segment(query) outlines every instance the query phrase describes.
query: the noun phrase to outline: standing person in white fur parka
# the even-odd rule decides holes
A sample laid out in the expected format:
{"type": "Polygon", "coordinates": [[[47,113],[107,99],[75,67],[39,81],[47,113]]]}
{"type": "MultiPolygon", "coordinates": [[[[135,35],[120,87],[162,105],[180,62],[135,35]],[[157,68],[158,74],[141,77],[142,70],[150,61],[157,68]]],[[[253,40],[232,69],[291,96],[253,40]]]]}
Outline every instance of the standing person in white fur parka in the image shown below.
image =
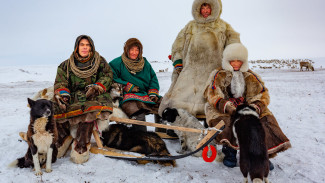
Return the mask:
{"type": "Polygon", "coordinates": [[[181,108],[186,110],[193,115],[200,114],[204,114],[204,106],[206,101],[203,97],[206,82],[212,70],[221,66],[222,54],[224,49],[228,44],[240,42],[239,35],[229,24],[220,18],[222,7],[221,0],[194,0],[192,8],[192,14],[195,19],[191,21],[181,30],[172,46],[172,59],[174,67],[175,68],[172,75],[172,82],[168,91],[165,95],[160,106],[159,111],[160,116],[164,109],[168,107],[175,108],[181,108]]]}
{"type": "MultiPolygon", "coordinates": [[[[222,133],[216,138],[217,143],[224,144],[222,151],[225,155],[223,162],[226,166],[231,167],[236,166],[236,153],[238,149],[238,145],[234,136],[230,119],[232,114],[236,111],[236,107],[242,103],[246,103],[255,108],[257,113],[259,114],[260,120],[265,131],[266,144],[270,158],[274,157],[279,152],[284,151],[291,147],[289,139],[284,135],[271,111],[267,107],[270,102],[270,97],[268,91],[259,75],[250,70],[248,64],[248,51],[241,43],[235,43],[227,46],[224,51],[223,56],[222,67],[215,70],[211,73],[208,81],[210,84],[204,93],[208,101],[205,108],[207,123],[210,127],[217,125],[222,120],[225,122],[226,126],[222,133]]],[[[270,164],[270,170],[274,166],[270,164]]]]}

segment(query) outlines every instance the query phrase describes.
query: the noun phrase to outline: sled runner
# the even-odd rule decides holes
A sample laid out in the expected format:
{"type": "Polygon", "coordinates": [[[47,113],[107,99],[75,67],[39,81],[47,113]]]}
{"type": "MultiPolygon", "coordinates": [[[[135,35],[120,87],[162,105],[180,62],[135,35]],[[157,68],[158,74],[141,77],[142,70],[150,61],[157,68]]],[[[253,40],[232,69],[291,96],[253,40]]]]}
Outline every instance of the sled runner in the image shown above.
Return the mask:
{"type": "Polygon", "coordinates": [[[157,160],[163,161],[168,160],[173,160],[187,157],[200,151],[206,146],[214,139],[215,139],[218,134],[221,133],[225,125],[223,121],[220,121],[214,128],[210,128],[202,130],[198,129],[181,127],[175,126],[171,126],[162,124],[152,123],[140,121],[129,119],[113,117],[109,120],[114,121],[121,123],[130,124],[134,124],[147,126],[151,126],[161,128],[176,130],[191,132],[196,133],[202,133],[206,135],[200,142],[197,147],[195,151],[185,154],[176,156],[146,156],[143,154],[136,153],[125,151],[118,150],[111,148],[105,147],[103,146],[97,131],[93,131],[93,135],[96,142],[97,146],[91,146],[90,152],[97,154],[102,154],[110,158],[129,160],[135,160],[139,162],[137,163],[144,164],[150,161],[157,160]]]}

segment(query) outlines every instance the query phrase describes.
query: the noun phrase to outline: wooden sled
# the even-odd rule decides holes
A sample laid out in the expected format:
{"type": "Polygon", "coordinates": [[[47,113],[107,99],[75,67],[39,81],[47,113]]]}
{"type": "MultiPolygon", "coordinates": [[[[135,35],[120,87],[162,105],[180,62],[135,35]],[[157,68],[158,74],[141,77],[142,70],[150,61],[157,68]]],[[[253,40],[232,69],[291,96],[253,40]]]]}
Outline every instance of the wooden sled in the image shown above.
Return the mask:
{"type": "MultiPolygon", "coordinates": [[[[114,117],[113,117],[109,120],[121,123],[142,125],[168,129],[191,132],[196,133],[206,133],[206,135],[200,142],[197,147],[197,149],[201,147],[207,142],[214,136],[219,132],[220,134],[220,129],[225,125],[223,121],[221,121],[213,128],[206,129],[202,130],[200,129],[188,128],[176,126],[172,126],[161,124],[147,122],[129,119],[120,118],[114,117]]],[[[146,159],[146,156],[143,154],[136,153],[125,151],[115,149],[106,147],[104,147],[100,139],[98,132],[94,130],[93,133],[94,138],[96,142],[96,145],[92,145],[90,152],[94,153],[95,154],[102,154],[108,157],[114,157],[118,159],[122,159],[124,158],[129,160],[136,159],[140,164],[144,164],[149,162],[151,161],[145,160],[140,160],[142,159],[146,159]]]]}
{"type": "MultiPolygon", "coordinates": [[[[168,129],[183,131],[197,133],[205,133],[206,135],[200,142],[197,146],[196,148],[198,149],[204,144],[208,141],[219,132],[221,131],[220,129],[225,125],[224,121],[220,121],[214,128],[204,129],[205,130],[198,129],[167,125],[147,122],[129,119],[113,117],[109,120],[112,121],[128,124],[134,124],[161,128],[168,129]]],[[[145,164],[151,161],[147,160],[142,160],[140,159],[145,159],[146,156],[143,154],[115,149],[114,148],[104,147],[100,139],[98,132],[95,130],[93,130],[93,136],[95,140],[96,144],[92,144],[91,149],[90,147],[90,152],[94,154],[101,154],[108,157],[117,157],[121,159],[123,159],[123,157],[131,159],[136,159],[137,162],[141,164],[145,164]]],[[[21,138],[25,141],[27,141],[27,134],[24,132],[20,132],[19,134],[21,138]]],[[[161,136],[165,136],[165,138],[167,134],[161,133],[160,134],[161,136]]],[[[166,138],[175,138],[170,136],[166,138]]]]}

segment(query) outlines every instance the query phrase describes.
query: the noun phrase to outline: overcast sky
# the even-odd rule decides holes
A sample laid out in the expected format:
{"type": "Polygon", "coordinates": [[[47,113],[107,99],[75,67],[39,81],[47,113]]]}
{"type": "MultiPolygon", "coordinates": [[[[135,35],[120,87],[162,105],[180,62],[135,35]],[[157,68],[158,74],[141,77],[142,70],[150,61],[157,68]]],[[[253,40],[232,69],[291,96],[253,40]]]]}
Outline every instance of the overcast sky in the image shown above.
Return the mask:
{"type": "MultiPolygon", "coordinates": [[[[108,0],[57,0],[53,1],[37,0],[1,0],[0,13],[0,20],[1,24],[0,33],[2,44],[0,44],[0,65],[32,65],[59,64],[70,56],[73,50],[75,39],[81,34],[87,34],[93,38],[97,51],[109,61],[121,55],[123,50],[123,44],[128,38],[135,37],[139,39],[144,46],[144,55],[149,61],[157,60],[161,61],[168,60],[172,45],[179,31],[193,18],[191,14],[193,0],[118,0],[114,1],[108,0]]],[[[221,18],[231,24],[234,29],[241,34],[241,41],[249,49],[249,59],[294,58],[306,58],[325,57],[325,0],[223,0],[223,10],[221,18]]]]}

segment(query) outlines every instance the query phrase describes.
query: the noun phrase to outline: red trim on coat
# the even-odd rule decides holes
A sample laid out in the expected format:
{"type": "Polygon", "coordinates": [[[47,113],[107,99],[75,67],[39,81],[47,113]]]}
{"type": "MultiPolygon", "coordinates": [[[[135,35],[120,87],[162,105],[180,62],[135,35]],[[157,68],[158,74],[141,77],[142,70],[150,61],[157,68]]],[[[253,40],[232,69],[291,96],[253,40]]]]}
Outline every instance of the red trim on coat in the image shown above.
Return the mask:
{"type": "Polygon", "coordinates": [[[105,91],[106,93],[106,87],[102,84],[99,82],[94,83],[102,87],[105,91]]]}
{"type": "Polygon", "coordinates": [[[80,115],[84,113],[85,112],[91,111],[94,110],[107,110],[112,111],[113,109],[112,107],[104,106],[92,106],[87,109],[83,111],[80,109],[73,111],[72,111],[65,113],[54,115],[54,119],[68,118],[74,116],[80,115]]]}
{"type": "Polygon", "coordinates": [[[220,70],[218,71],[217,72],[214,77],[214,79],[212,83],[212,89],[216,89],[215,85],[215,81],[217,77],[219,72],[220,72],[220,70]]]}
{"type": "Polygon", "coordinates": [[[218,98],[215,103],[214,106],[217,110],[217,106],[218,102],[223,98],[218,98]]]}

